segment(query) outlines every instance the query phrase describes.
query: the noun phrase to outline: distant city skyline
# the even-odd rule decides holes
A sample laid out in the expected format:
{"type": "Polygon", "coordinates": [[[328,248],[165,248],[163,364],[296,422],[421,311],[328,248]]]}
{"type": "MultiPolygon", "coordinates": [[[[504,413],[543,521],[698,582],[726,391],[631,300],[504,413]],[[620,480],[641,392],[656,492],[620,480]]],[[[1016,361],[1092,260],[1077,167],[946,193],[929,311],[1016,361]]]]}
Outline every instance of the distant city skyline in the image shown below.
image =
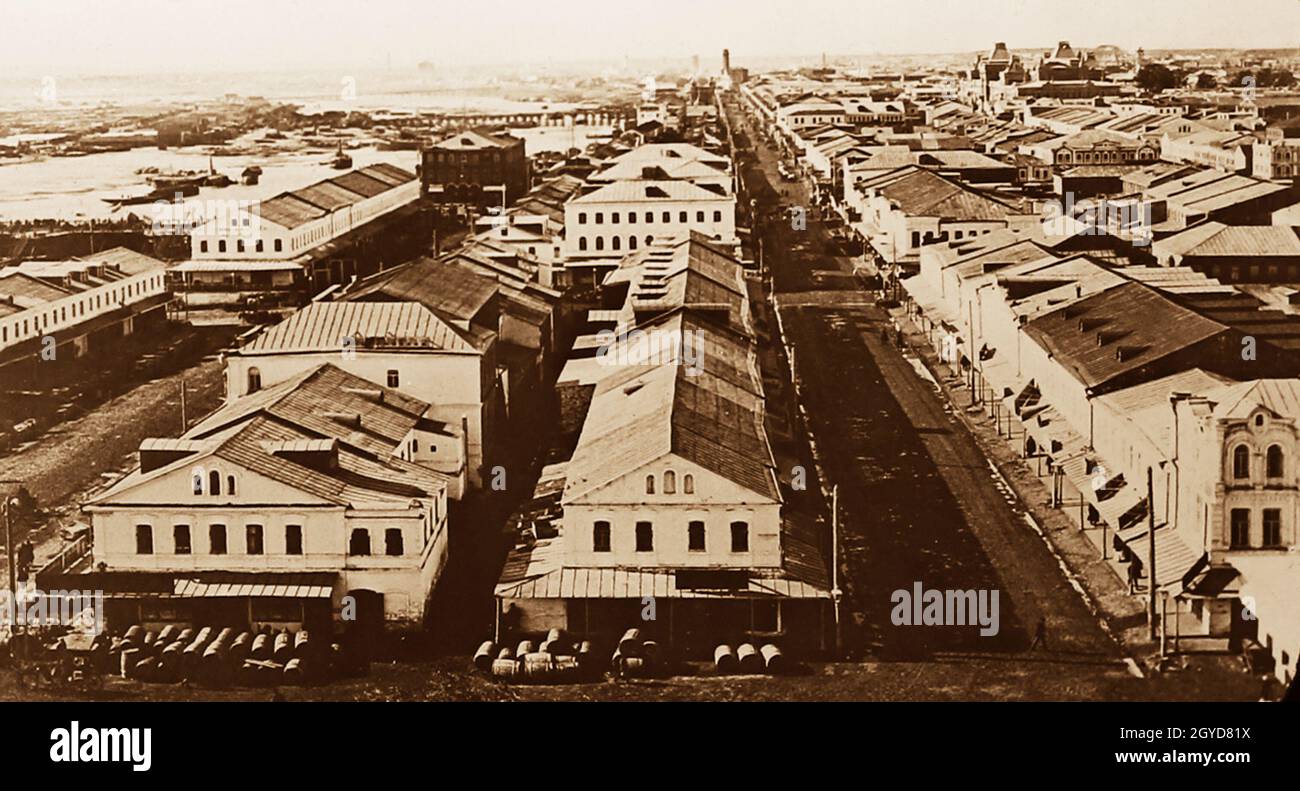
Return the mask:
{"type": "Polygon", "coordinates": [[[499,0],[454,5],[424,0],[376,0],[359,5],[345,0],[226,0],[222,2],[122,0],[106,3],[83,0],[18,0],[4,11],[6,34],[0,52],[0,70],[11,75],[245,72],[321,68],[409,68],[424,60],[447,67],[538,64],[584,61],[700,58],[702,69],[715,70],[724,46],[733,52],[733,63],[783,57],[955,54],[983,50],[1002,40],[1014,49],[1046,48],[1063,39],[1084,48],[1110,43],[1125,49],[1300,48],[1300,1],[1255,0],[1249,11],[1221,0],[1162,0],[1138,5],[1126,0],[1100,0],[1084,5],[1052,5],[1024,0],[804,0],[798,3],[769,0],[722,0],[712,3],[671,0],[616,6],[594,0],[538,5],[499,0]]]}

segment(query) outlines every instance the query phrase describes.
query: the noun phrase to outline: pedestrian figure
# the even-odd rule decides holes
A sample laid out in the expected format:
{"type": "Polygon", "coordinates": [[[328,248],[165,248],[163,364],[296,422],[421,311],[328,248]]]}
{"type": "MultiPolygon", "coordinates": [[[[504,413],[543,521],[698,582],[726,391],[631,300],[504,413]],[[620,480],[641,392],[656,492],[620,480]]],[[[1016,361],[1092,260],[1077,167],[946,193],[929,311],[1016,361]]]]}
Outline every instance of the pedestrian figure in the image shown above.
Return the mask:
{"type": "Polygon", "coordinates": [[[1028,650],[1031,651],[1041,646],[1044,650],[1048,650],[1046,643],[1047,630],[1045,617],[1040,616],[1036,624],[1034,637],[1030,645],[1028,650]]]}
{"type": "Polygon", "coordinates": [[[1141,576],[1141,568],[1135,556],[1128,565],[1127,577],[1129,585],[1129,590],[1130,594],[1136,593],[1139,588],[1141,576]]]}

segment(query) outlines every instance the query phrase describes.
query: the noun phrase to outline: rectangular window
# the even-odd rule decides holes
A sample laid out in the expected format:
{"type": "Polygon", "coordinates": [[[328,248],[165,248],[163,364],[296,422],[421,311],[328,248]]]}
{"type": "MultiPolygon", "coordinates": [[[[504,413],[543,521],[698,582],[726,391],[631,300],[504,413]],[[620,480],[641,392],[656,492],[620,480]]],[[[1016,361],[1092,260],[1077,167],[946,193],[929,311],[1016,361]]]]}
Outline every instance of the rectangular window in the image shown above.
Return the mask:
{"type": "Polygon", "coordinates": [[[593,552],[611,552],[611,529],[609,521],[595,521],[593,531],[593,552]]]}
{"type": "Polygon", "coordinates": [[[387,556],[402,556],[404,553],[404,540],[401,528],[388,528],[385,532],[385,551],[387,556]]]}
{"type": "Polygon", "coordinates": [[[136,525],[136,536],[137,554],[153,554],[153,541],[152,526],[146,524],[136,525]]]}
{"type": "Polygon", "coordinates": [[[227,543],[226,526],[222,524],[214,524],[209,527],[210,553],[214,555],[224,555],[227,551],[227,543]]]}
{"type": "Polygon", "coordinates": [[[645,521],[637,521],[635,527],[635,540],[637,552],[648,552],[653,551],[653,530],[651,522],[645,521]]]}
{"type": "Polygon", "coordinates": [[[691,521],[688,525],[688,550],[694,552],[702,552],[706,550],[705,541],[705,525],[703,521],[691,521]]]}
{"type": "Polygon", "coordinates": [[[1250,511],[1246,509],[1232,509],[1230,516],[1230,546],[1234,548],[1243,548],[1250,546],[1249,536],[1250,511]]]}
{"type": "Polygon", "coordinates": [[[190,525],[174,525],[174,550],[175,554],[192,554],[190,525]]]}
{"type": "Polygon", "coordinates": [[[285,529],[286,549],[286,554],[291,555],[303,555],[303,538],[301,525],[287,525],[285,529]]]}
{"type": "Polygon", "coordinates": [[[246,552],[250,555],[259,555],[264,553],[264,543],[263,526],[258,524],[250,524],[246,526],[246,552]]]}
{"type": "Polygon", "coordinates": [[[1281,509],[1268,508],[1263,510],[1262,518],[1263,522],[1263,546],[1268,547],[1278,547],[1282,545],[1281,528],[1281,509]]]}
{"type": "Polygon", "coordinates": [[[746,522],[741,521],[731,522],[731,552],[745,552],[749,551],[748,533],[748,526],[746,522]]]}

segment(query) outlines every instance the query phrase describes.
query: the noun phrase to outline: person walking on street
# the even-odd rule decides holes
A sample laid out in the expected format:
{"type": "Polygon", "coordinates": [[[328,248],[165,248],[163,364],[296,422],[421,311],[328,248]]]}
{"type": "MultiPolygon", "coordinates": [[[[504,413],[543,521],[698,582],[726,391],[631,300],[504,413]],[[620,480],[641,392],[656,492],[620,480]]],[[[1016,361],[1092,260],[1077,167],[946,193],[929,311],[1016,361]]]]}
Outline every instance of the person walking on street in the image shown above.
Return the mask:
{"type": "Polygon", "coordinates": [[[1045,617],[1040,616],[1037,622],[1033,639],[1028,650],[1032,651],[1041,646],[1044,650],[1048,650],[1046,638],[1047,634],[1047,630],[1045,617]]]}

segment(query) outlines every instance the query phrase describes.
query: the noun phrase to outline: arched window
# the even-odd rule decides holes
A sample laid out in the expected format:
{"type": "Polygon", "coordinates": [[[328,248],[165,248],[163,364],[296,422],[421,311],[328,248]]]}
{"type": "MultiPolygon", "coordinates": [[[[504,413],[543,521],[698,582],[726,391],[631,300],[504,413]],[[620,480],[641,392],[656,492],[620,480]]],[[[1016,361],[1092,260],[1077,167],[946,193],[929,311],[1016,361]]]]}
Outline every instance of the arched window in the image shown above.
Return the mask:
{"type": "Polygon", "coordinates": [[[683,492],[686,494],[694,494],[694,480],[692,474],[687,473],[683,477],[683,492]]]}
{"type": "Polygon", "coordinates": [[[653,238],[652,235],[646,235],[644,240],[645,246],[651,246],[653,238]]]}
{"type": "Polygon", "coordinates": [[[1248,479],[1250,476],[1249,448],[1244,445],[1238,445],[1233,452],[1232,466],[1234,479],[1248,479]]]}
{"type": "Polygon", "coordinates": [[[236,494],[235,475],[227,475],[226,480],[226,492],[228,495],[232,495],[236,494]]]}
{"type": "Polygon", "coordinates": [[[192,477],[192,493],[195,495],[199,495],[203,494],[204,486],[204,475],[202,470],[198,469],[193,472],[192,477]]]}
{"type": "Polygon", "coordinates": [[[220,495],[221,485],[221,476],[219,471],[214,470],[209,473],[209,495],[216,496],[220,495]]]}
{"type": "Polygon", "coordinates": [[[587,238],[584,236],[578,238],[578,249],[581,251],[586,251],[588,248],[587,238]]]}
{"type": "Polygon", "coordinates": [[[612,250],[621,250],[621,237],[613,236],[611,239],[611,246],[612,250]]]}
{"type": "Polygon", "coordinates": [[[1268,448],[1266,460],[1267,472],[1267,477],[1272,478],[1280,478],[1284,476],[1284,455],[1281,446],[1277,445],[1273,445],[1268,448]]]}
{"type": "Polygon", "coordinates": [[[669,470],[664,473],[663,493],[668,494],[676,494],[676,477],[674,471],[669,470]]]}
{"type": "Polygon", "coordinates": [[[655,476],[652,474],[646,476],[645,483],[646,494],[655,494],[655,476]]]}
{"type": "Polygon", "coordinates": [[[595,521],[593,528],[593,552],[607,552],[611,551],[611,530],[609,521],[595,521]]]}
{"type": "Polygon", "coordinates": [[[247,395],[259,391],[262,385],[260,371],[257,367],[249,367],[247,374],[247,395]]]}
{"type": "Polygon", "coordinates": [[[628,236],[628,248],[631,250],[637,250],[637,238],[634,236],[628,236]]]}
{"type": "Polygon", "coordinates": [[[604,238],[598,235],[595,239],[595,250],[600,251],[604,249],[604,238]]]}

